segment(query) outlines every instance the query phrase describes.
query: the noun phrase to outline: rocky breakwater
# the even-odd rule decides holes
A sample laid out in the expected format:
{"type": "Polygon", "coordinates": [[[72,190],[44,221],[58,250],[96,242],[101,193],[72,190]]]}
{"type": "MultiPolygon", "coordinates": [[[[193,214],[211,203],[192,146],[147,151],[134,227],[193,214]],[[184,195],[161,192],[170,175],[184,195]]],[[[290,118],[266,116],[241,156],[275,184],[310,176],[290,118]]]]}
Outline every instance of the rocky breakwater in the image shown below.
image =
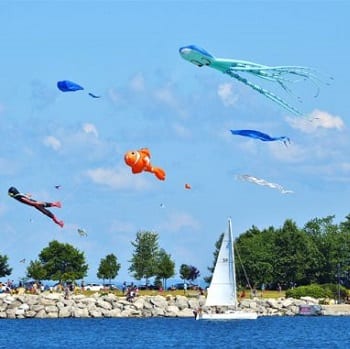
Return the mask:
{"type": "MultiPolygon", "coordinates": [[[[192,317],[195,310],[202,306],[204,312],[210,311],[204,307],[205,296],[199,296],[191,297],[166,295],[144,296],[137,297],[133,302],[126,301],[125,297],[118,297],[113,294],[102,295],[97,293],[91,296],[85,296],[80,294],[72,295],[67,300],[62,293],[44,293],[37,295],[24,294],[22,295],[0,294],[0,319],[49,318],[66,318],[73,317],[77,318],[122,317],[192,317]]],[[[261,316],[293,316],[299,313],[299,306],[307,304],[318,304],[317,300],[309,298],[298,300],[288,298],[284,299],[266,299],[255,298],[241,300],[241,308],[256,312],[261,316]]],[[[335,309],[324,308],[328,306],[322,306],[323,315],[340,315],[335,309]]],[[[341,315],[350,315],[350,308],[348,313],[342,309],[341,315]]]]}
{"type": "Polygon", "coordinates": [[[186,317],[193,316],[193,310],[199,307],[198,299],[190,298],[183,296],[144,296],[138,297],[132,302],[126,301],[125,297],[118,297],[114,294],[100,295],[97,293],[89,297],[82,295],[71,295],[67,300],[62,293],[43,293],[39,295],[24,294],[22,295],[0,294],[0,318],[20,319],[21,318],[62,318],[73,317],[77,318],[94,317],[159,317],[186,317]]]}

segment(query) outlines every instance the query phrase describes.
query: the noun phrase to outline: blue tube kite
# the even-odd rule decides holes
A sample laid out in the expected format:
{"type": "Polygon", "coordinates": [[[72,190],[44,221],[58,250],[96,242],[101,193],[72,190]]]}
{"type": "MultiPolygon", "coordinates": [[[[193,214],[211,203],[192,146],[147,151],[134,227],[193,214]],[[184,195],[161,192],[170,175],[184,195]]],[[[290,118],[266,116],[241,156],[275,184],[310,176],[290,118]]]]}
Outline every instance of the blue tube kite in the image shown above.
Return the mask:
{"type": "Polygon", "coordinates": [[[84,90],[84,88],[78,84],[68,80],[64,80],[62,81],[58,81],[57,84],[58,89],[63,92],[72,92],[80,90],[84,90]]]}
{"type": "MultiPolygon", "coordinates": [[[[57,81],[57,87],[60,91],[65,92],[73,92],[81,90],[85,90],[83,89],[85,88],[76,83],[68,80],[57,81]]],[[[91,93],[87,93],[93,98],[99,98],[101,97],[97,95],[90,92],[91,93]]]]}
{"type": "Polygon", "coordinates": [[[233,135],[239,135],[248,137],[258,139],[262,141],[279,141],[277,140],[283,141],[284,144],[287,145],[287,143],[290,143],[290,139],[288,137],[284,136],[276,137],[272,137],[267,134],[263,133],[259,131],[253,130],[230,130],[233,135]]]}

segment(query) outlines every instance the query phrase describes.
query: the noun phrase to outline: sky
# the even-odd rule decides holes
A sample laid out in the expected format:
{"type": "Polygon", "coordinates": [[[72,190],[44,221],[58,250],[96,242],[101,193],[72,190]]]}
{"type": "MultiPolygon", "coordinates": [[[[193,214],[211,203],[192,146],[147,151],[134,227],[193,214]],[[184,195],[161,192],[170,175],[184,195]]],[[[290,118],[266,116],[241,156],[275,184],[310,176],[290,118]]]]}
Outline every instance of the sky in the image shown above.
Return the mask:
{"type": "Polygon", "coordinates": [[[199,282],[209,274],[207,268],[212,265],[216,241],[227,226],[228,217],[232,218],[234,236],[238,236],[254,226],[260,229],[281,227],[286,219],[291,219],[301,228],[311,219],[335,215],[335,223],[343,221],[349,213],[350,179],[349,93],[350,71],[346,68],[350,60],[348,12],[350,3],[346,1],[0,1],[0,34],[1,56],[0,89],[0,194],[0,255],[7,255],[12,272],[10,278],[16,281],[25,276],[28,264],[54,239],[71,245],[83,252],[90,267],[85,281],[95,281],[100,259],[113,252],[122,266],[115,282],[134,281],[128,270],[137,231],[153,231],[159,235],[159,245],[175,260],[176,278],[181,264],[191,264],[201,271],[199,282]],[[273,92],[303,112],[303,116],[296,116],[237,80],[208,67],[197,67],[180,57],[179,48],[191,44],[198,45],[217,57],[248,61],[271,66],[294,65],[315,68],[321,80],[317,98],[315,85],[307,81],[289,84],[290,94],[273,82],[241,74],[258,85],[273,92]],[[150,148],[152,165],[163,168],[167,174],[164,182],[150,173],[133,174],[124,161],[124,153],[142,148],[150,148]],[[10,185],[40,201],[62,201],[62,207],[50,210],[66,224],[61,228],[40,212],[13,199],[6,194],[10,185]],[[253,129],[275,136],[288,136],[292,142],[286,147],[282,142],[265,142],[231,134],[230,129],[253,129]],[[294,193],[283,194],[278,190],[239,180],[237,175],[248,174],[280,185],[294,193]],[[68,79],[85,87],[82,91],[63,93],[56,88],[57,81],[68,79]],[[86,230],[88,237],[80,237],[77,228],[86,230]],[[89,97],[88,91],[102,97],[97,99],[89,97]],[[187,182],[192,189],[184,189],[187,182]]]}

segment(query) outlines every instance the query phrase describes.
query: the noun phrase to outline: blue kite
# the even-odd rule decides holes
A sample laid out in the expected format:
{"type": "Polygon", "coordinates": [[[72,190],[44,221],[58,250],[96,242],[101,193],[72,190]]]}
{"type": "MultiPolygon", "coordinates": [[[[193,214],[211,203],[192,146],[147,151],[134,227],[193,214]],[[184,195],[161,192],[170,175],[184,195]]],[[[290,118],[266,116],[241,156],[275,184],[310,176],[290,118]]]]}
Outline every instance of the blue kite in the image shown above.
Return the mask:
{"type": "Polygon", "coordinates": [[[253,130],[248,130],[230,130],[233,135],[239,135],[248,137],[258,139],[262,141],[279,141],[277,140],[283,141],[284,144],[287,145],[287,143],[290,143],[290,139],[288,137],[284,136],[276,137],[272,137],[267,134],[263,133],[259,131],[253,130]]]}
{"type": "Polygon", "coordinates": [[[291,89],[287,87],[286,83],[294,83],[303,80],[309,80],[316,85],[317,89],[316,97],[319,91],[319,83],[323,81],[317,75],[316,70],[311,68],[299,66],[268,66],[246,61],[222,58],[216,58],[205,50],[195,45],[180,47],[179,52],[184,59],[199,67],[208,66],[234,78],[270,99],[295,115],[303,115],[300,111],[275,94],[239,75],[239,73],[248,73],[265,80],[275,82],[287,92],[292,93],[291,89]]]}
{"type": "MultiPolygon", "coordinates": [[[[65,92],[73,92],[81,90],[84,90],[84,87],[74,82],[67,80],[57,81],[57,87],[60,91],[65,92]]],[[[100,98],[100,96],[98,96],[90,92],[89,95],[94,98],[100,98]]]]}

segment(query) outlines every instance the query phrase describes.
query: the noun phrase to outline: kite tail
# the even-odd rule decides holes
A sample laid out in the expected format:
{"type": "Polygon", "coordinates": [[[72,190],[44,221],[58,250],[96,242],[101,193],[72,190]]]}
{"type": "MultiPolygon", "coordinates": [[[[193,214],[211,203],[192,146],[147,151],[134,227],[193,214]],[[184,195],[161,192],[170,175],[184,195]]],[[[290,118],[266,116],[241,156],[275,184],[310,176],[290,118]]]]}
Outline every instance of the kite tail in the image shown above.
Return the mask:
{"type": "Polygon", "coordinates": [[[166,173],[165,172],[163,169],[156,167],[152,167],[151,170],[151,172],[155,174],[156,177],[160,180],[165,180],[166,173]]]}
{"type": "Polygon", "coordinates": [[[287,110],[291,112],[296,115],[301,116],[303,115],[299,110],[289,104],[281,98],[269,91],[253,83],[237,74],[229,70],[225,72],[232,77],[252,88],[278,104],[287,110]]]}

